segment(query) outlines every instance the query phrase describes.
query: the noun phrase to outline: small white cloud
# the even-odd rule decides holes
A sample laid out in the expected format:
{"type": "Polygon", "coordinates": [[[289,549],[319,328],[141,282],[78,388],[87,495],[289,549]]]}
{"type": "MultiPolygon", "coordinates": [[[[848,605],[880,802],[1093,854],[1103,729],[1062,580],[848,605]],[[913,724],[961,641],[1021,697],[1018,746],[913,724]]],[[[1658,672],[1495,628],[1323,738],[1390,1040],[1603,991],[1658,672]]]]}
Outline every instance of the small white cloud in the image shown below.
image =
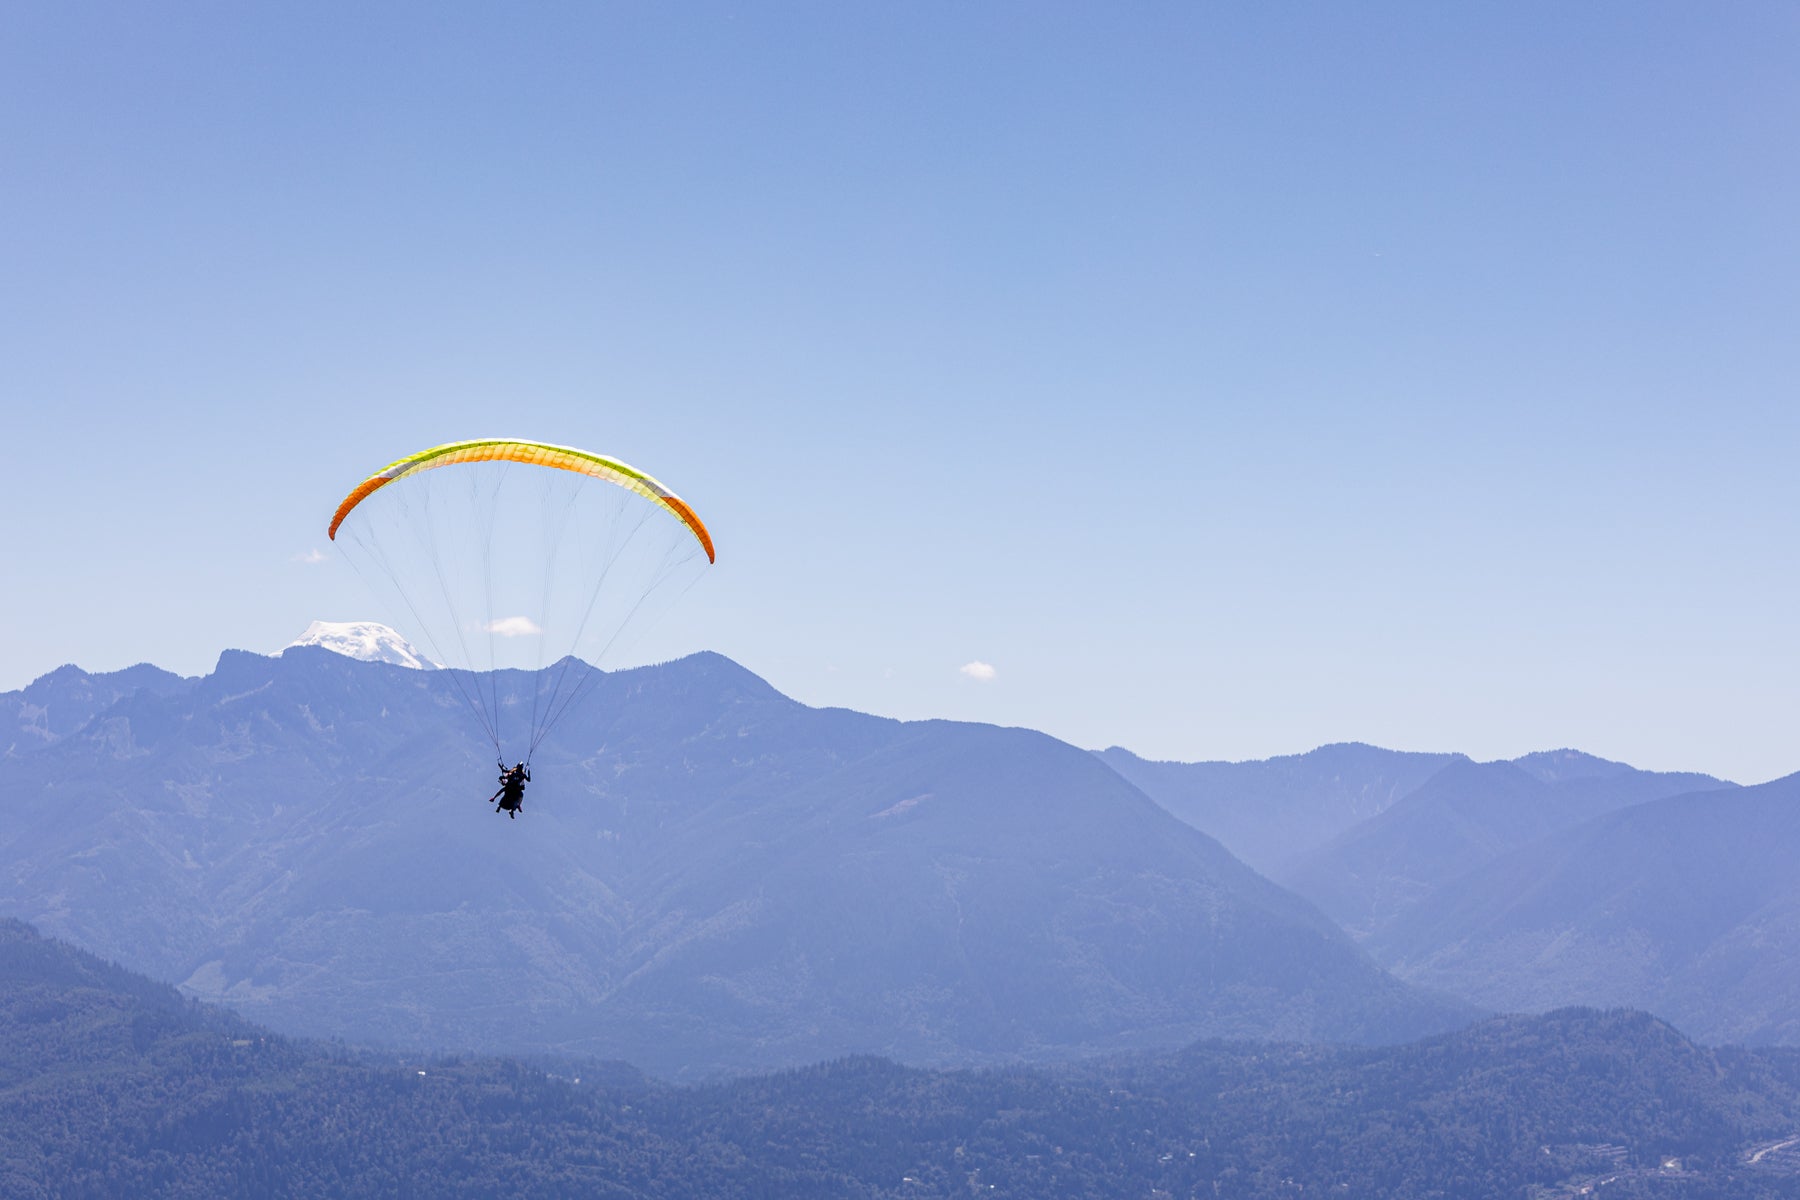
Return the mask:
{"type": "Polygon", "coordinates": [[[293,561],[308,565],[316,565],[325,562],[328,556],[317,549],[313,548],[294,556],[293,561]]]}
{"type": "Polygon", "coordinates": [[[992,682],[996,677],[996,668],[990,664],[977,660],[968,663],[959,668],[960,673],[969,678],[983,683],[992,682]]]}
{"type": "Polygon", "coordinates": [[[528,617],[522,616],[514,616],[494,620],[483,626],[487,632],[508,638],[542,634],[543,629],[528,617]]]}

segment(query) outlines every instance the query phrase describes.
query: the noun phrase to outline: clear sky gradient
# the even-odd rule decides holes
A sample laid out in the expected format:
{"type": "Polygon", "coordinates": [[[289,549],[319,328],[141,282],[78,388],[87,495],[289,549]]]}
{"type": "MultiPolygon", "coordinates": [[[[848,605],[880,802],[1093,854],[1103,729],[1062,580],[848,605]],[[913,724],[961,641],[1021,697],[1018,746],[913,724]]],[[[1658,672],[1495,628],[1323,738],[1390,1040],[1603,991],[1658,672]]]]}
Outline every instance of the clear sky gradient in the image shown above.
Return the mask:
{"type": "Polygon", "coordinates": [[[1800,584],[1793,529],[1800,502],[1800,7],[1657,3],[1583,4],[11,4],[0,18],[0,447],[9,487],[0,689],[70,661],[98,671],[144,661],[199,674],[228,646],[273,653],[313,620],[369,617],[366,592],[323,537],[335,500],[389,459],[441,441],[503,433],[587,446],[649,469],[687,497],[713,527],[720,560],[639,650],[644,659],[715,648],[809,704],[1032,726],[1080,744],[1177,759],[1267,757],[1341,739],[1497,757],[1568,745],[1649,767],[1707,770],[1749,783],[1800,769],[1800,584]]]}

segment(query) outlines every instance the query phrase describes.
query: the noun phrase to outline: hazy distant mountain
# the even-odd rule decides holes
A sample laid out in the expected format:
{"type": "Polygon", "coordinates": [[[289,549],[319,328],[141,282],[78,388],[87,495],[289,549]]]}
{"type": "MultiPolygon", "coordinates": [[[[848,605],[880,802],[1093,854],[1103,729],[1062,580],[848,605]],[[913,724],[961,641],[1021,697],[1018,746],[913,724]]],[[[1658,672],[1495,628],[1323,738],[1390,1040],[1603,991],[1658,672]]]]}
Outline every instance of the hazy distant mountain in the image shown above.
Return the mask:
{"type": "Polygon", "coordinates": [[[1555,784],[1574,780],[1618,778],[1642,773],[1627,764],[1605,759],[1573,749],[1564,749],[1536,752],[1511,760],[1512,764],[1542,782],[1555,784]]]}
{"type": "Polygon", "coordinates": [[[1098,1060],[1058,1069],[927,1072],[864,1056],[692,1089],[653,1083],[620,1064],[579,1062],[548,1072],[501,1059],[396,1057],[283,1039],[9,922],[0,922],[0,1192],[11,1200],[344,1196],[674,1196],[729,1200],[792,1196],[946,1200],[971,1194],[1061,1200],[1106,1196],[1213,1196],[1263,1200],[1315,1194],[1412,1198],[1593,1194],[1701,1200],[1786,1200],[1800,1183],[1800,1060],[1788,1052],[1701,1049],[1644,1013],[1565,1010],[1538,1018],[1501,1018],[1412,1045],[1368,1049],[1206,1042],[1178,1051],[1098,1060]]]}
{"type": "Polygon", "coordinates": [[[193,682],[145,663],[114,672],[90,674],[68,664],[44,675],[19,691],[0,693],[0,758],[40,749],[84,727],[94,716],[141,689],[164,695],[181,690],[193,682]]]}
{"type": "Polygon", "coordinates": [[[1626,808],[1514,850],[1435,892],[1370,943],[1407,975],[1505,1009],[1534,1010],[1571,1003],[1626,1004],[1653,1010],[1693,1036],[1709,1040],[1800,1044],[1800,781],[1800,774],[1755,787],[1685,795],[1626,808]]]}
{"type": "Polygon", "coordinates": [[[1398,752],[1356,743],[1323,746],[1309,753],[1248,762],[1149,762],[1117,746],[1099,753],[1103,761],[1178,817],[1223,843],[1233,854],[1265,874],[1274,874],[1351,826],[1375,816],[1461,755],[1398,752]]]}
{"type": "Polygon", "coordinates": [[[436,669],[439,665],[424,655],[395,630],[378,622],[329,622],[315,620],[288,648],[304,646],[318,646],[358,660],[384,663],[417,669],[436,669]]]}
{"type": "MultiPolygon", "coordinates": [[[[0,910],[282,1028],[412,1044],[568,1048],[670,1071],[796,1062],[858,1050],[929,1062],[1054,1056],[1212,1035],[1389,1039],[1455,1024],[1466,1010],[1411,992],[1384,974],[1311,906],[1251,872],[1213,841],[1167,814],[1091,755],[1034,732],[940,722],[905,723],[799,705],[716,654],[597,678],[595,691],[540,752],[522,820],[499,820],[481,802],[495,788],[489,755],[448,671],[419,672],[300,647],[276,659],[228,651],[213,674],[170,696],[140,691],[49,749],[0,764],[0,910]]],[[[527,675],[498,676],[502,710],[529,695],[527,675]]]]}
{"type": "Polygon", "coordinates": [[[1278,875],[1280,880],[1320,905],[1323,910],[1357,935],[1372,935],[1422,901],[1433,890],[1477,868],[1498,855],[1599,814],[1670,795],[1731,785],[1704,775],[1646,772],[1563,750],[1510,763],[1454,761],[1375,818],[1351,828],[1278,875]]]}

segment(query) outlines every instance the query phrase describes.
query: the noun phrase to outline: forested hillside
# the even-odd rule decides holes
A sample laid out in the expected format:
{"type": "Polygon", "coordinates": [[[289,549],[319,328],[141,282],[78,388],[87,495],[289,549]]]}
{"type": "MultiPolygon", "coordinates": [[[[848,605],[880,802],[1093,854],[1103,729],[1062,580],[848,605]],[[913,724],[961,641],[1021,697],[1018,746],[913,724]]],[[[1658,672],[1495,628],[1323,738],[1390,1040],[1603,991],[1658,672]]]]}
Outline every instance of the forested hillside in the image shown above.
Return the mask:
{"type": "Polygon", "coordinates": [[[1779,1145],[1800,1130],[1800,1058],[1791,1052],[1707,1051],[1642,1013],[1583,1010],[1501,1020],[1405,1047],[1364,1050],[1205,1042],[1178,1053],[1101,1060],[1064,1068],[931,1072],[864,1057],[699,1088],[653,1084],[614,1063],[564,1064],[548,1070],[498,1058],[402,1061],[273,1037],[11,923],[0,928],[0,1190],[11,1198],[180,1196],[655,1197],[732,1200],[760,1197],[997,1197],[1234,1196],[1257,1200],[1312,1194],[1405,1198],[1559,1195],[1608,1179],[1607,1196],[1776,1199],[1800,1189],[1800,1160],[1779,1145]]]}

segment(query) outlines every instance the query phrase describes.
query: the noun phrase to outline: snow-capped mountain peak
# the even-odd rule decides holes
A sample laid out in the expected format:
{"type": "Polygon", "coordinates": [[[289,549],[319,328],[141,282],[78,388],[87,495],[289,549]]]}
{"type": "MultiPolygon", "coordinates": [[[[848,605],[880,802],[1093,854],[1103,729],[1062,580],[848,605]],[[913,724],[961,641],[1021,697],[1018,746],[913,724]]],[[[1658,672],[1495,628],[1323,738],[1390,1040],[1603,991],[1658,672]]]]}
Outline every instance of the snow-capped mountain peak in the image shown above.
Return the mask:
{"type": "Polygon", "coordinates": [[[331,622],[315,620],[289,647],[315,645],[355,659],[380,662],[416,669],[435,669],[440,665],[427,658],[391,627],[375,622],[331,622]]]}

